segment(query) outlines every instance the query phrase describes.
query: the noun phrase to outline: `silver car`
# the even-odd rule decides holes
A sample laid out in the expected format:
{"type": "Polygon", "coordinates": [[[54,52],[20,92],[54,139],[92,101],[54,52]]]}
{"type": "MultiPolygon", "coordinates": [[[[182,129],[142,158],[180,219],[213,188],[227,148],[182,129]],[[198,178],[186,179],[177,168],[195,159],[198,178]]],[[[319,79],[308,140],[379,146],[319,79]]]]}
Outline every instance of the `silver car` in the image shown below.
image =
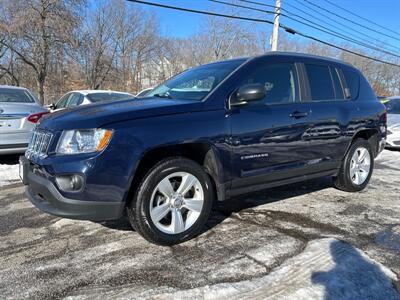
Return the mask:
{"type": "Polygon", "coordinates": [[[27,89],[19,87],[5,86],[0,85],[0,154],[23,153],[27,148],[30,139],[31,133],[35,126],[35,124],[45,110],[31,93],[27,89]]]}
{"type": "Polygon", "coordinates": [[[381,100],[387,108],[387,136],[386,147],[391,148],[400,149],[400,96],[389,97],[381,100]]]}

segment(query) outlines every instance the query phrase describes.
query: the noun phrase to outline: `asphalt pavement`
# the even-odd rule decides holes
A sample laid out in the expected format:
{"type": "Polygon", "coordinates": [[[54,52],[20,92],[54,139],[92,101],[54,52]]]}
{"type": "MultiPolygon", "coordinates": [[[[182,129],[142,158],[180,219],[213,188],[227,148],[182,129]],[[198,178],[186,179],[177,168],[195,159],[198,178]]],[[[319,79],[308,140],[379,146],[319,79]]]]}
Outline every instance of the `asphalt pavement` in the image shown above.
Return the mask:
{"type": "MultiPolygon", "coordinates": [[[[234,199],[216,206],[209,221],[200,236],[185,243],[171,247],[161,247],[149,243],[133,231],[125,219],[109,222],[78,221],[60,218],[43,213],[34,207],[23,194],[24,189],[17,178],[5,181],[0,187],[0,298],[29,299],[59,298],[96,299],[112,298],[203,299],[225,298],[236,299],[400,299],[400,152],[386,151],[377,160],[370,184],[364,192],[348,193],[333,189],[330,178],[324,178],[272,189],[234,199]]],[[[7,165],[15,171],[18,156],[0,157],[0,165],[6,165],[0,172],[7,172],[7,165]]]]}

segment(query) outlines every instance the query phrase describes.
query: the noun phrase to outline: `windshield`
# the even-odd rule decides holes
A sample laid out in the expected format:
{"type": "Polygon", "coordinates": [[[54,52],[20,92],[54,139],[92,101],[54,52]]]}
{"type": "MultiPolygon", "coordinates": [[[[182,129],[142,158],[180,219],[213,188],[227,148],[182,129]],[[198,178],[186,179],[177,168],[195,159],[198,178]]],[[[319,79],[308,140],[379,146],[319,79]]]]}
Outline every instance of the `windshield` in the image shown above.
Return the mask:
{"type": "Polygon", "coordinates": [[[205,98],[216,86],[246,60],[244,59],[235,60],[215,63],[197,67],[187,70],[165,82],[148,93],[145,97],[155,97],[176,99],[195,100],[199,101],[205,98]]]}
{"type": "Polygon", "coordinates": [[[130,94],[118,93],[94,93],[86,96],[92,103],[104,101],[108,101],[119,100],[134,98],[134,96],[130,94]]]}
{"type": "Polygon", "coordinates": [[[387,109],[387,112],[390,114],[400,114],[400,99],[393,99],[384,103],[387,109]]]}
{"type": "Polygon", "coordinates": [[[29,94],[26,90],[2,88],[1,90],[0,88],[0,103],[32,103],[35,101],[34,100],[29,94]]]}

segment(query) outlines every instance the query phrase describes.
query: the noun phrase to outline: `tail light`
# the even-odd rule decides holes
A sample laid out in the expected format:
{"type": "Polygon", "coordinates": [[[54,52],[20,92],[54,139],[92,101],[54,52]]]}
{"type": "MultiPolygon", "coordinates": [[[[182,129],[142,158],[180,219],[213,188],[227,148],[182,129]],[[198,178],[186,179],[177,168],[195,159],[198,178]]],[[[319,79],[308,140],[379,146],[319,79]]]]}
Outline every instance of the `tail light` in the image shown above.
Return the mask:
{"type": "Polygon", "coordinates": [[[42,116],[48,114],[49,112],[47,111],[43,111],[45,112],[41,112],[29,115],[27,119],[29,122],[34,123],[36,124],[41,118],[42,116]]]}

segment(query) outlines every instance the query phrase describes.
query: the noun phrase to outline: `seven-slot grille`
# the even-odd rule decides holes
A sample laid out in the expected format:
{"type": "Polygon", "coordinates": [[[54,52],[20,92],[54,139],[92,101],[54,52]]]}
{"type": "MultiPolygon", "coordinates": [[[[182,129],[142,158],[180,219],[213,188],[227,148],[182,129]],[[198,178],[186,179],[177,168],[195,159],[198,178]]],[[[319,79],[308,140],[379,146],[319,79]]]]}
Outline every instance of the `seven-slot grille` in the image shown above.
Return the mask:
{"type": "Polygon", "coordinates": [[[25,155],[28,159],[32,157],[45,157],[47,154],[48,149],[52,138],[52,134],[47,132],[41,131],[34,131],[31,138],[28,148],[25,154],[25,155]]]}

